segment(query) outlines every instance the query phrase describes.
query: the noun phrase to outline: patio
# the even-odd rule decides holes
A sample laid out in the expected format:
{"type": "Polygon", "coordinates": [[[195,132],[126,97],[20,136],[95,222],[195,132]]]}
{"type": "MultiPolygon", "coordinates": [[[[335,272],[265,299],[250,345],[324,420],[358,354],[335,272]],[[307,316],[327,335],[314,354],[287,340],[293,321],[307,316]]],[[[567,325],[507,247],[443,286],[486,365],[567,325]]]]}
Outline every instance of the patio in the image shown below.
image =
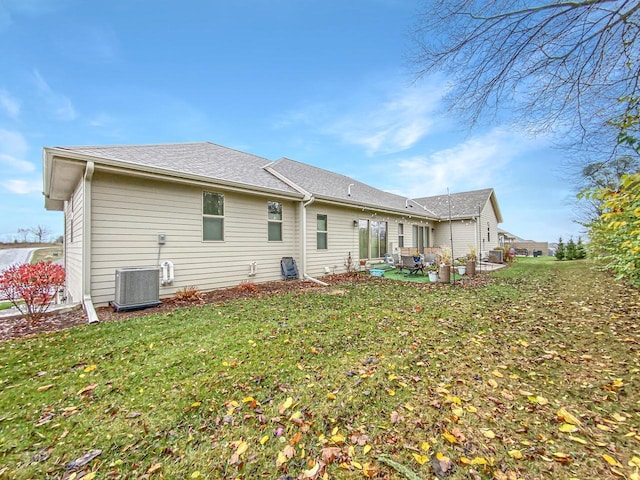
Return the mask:
{"type": "MultiPolygon", "coordinates": [[[[382,263],[368,264],[369,270],[383,270],[384,272],[382,276],[388,279],[418,283],[439,283],[437,282],[431,282],[427,274],[417,273],[410,274],[405,271],[401,271],[397,268],[390,267],[387,263],[381,262],[382,263]]],[[[486,262],[481,262],[476,265],[476,275],[493,271],[505,267],[505,264],[501,264],[486,262]]],[[[452,271],[451,275],[454,282],[473,278],[473,277],[466,275],[460,275],[452,271]]]]}

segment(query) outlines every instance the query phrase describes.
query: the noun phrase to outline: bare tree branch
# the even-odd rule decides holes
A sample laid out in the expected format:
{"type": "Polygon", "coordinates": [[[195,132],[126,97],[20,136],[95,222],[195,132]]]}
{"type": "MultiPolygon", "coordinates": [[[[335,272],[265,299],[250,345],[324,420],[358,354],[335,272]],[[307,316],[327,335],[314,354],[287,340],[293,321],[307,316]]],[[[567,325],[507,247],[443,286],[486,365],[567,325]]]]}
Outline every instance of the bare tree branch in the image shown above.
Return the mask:
{"type": "MultiPolygon", "coordinates": [[[[540,2],[532,0],[507,0],[488,2],[477,0],[428,0],[412,32],[416,50],[411,62],[417,79],[437,71],[445,73],[452,82],[448,102],[450,108],[459,110],[473,124],[488,115],[494,116],[504,102],[516,106],[517,119],[538,130],[554,128],[574,135],[583,140],[611,120],[622,116],[627,108],[624,99],[640,97],[639,81],[640,65],[638,37],[640,33],[640,0],[599,0],[540,2]]],[[[612,151],[616,148],[614,135],[610,144],[612,151]]]]}

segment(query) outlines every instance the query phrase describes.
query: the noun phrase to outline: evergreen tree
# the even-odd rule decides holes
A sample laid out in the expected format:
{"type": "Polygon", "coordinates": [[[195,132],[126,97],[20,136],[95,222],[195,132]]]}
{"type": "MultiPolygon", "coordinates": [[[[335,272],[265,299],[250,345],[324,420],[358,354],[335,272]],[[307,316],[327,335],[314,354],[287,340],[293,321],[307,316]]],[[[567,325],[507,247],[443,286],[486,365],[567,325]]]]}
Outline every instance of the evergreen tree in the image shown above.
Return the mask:
{"type": "Polygon", "coordinates": [[[576,258],[579,259],[585,259],[587,255],[586,249],[582,241],[581,237],[578,237],[578,241],[576,245],[576,258]]]}
{"type": "Polygon", "coordinates": [[[572,237],[571,236],[565,248],[565,259],[569,260],[573,260],[577,258],[576,245],[572,237]]]}
{"type": "Polygon", "coordinates": [[[558,243],[557,249],[555,255],[557,260],[563,260],[565,257],[565,246],[563,242],[562,237],[560,237],[558,243]]]}

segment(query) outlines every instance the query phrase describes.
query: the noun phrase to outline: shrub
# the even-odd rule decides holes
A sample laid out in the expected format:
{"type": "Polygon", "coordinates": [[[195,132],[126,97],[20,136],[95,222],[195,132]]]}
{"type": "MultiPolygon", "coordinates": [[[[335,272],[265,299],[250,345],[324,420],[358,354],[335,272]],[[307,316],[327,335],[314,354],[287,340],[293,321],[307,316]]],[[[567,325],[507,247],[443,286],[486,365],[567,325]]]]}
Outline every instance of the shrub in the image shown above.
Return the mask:
{"type": "Polygon", "coordinates": [[[13,265],[0,274],[0,295],[8,300],[32,322],[39,321],[49,308],[59,289],[64,286],[65,278],[65,272],[62,266],[49,262],[40,262],[33,264],[13,265]]]}
{"type": "Polygon", "coordinates": [[[589,252],[591,257],[603,263],[604,267],[615,272],[618,278],[624,278],[636,286],[640,286],[640,171],[632,174],[622,176],[618,189],[603,188],[582,192],[579,197],[602,202],[602,212],[599,218],[589,224],[589,252]]]}
{"type": "Polygon", "coordinates": [[[187,286],[182,289],[177,291],[176,291],[174,299],[180,302],[199,302],[203,304],[204,300],[200,291],[196,286],[187,286]]]}
{"type": "Polygon", "coordinates": [[[239,291],[243,292],[252,293],[256,293],[260,291],[260,287],[252,282],[250,281],[242,281],[237,287],[239,291]]]}

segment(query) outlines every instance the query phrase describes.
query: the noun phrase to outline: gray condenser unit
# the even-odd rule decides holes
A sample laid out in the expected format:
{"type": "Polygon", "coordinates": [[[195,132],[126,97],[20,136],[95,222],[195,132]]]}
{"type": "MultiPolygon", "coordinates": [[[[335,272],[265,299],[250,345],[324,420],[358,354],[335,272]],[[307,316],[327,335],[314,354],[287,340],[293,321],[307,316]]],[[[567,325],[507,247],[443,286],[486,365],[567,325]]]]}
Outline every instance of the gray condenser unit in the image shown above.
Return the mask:
{"type": "Polygon", "coordinates": [[[111,305],[118,311],[139,309],[156,306],[162,304],[159,300],[159,268],[155,267],[128,267],[116,269],[115,276],[115,299],[111,305]]]}

